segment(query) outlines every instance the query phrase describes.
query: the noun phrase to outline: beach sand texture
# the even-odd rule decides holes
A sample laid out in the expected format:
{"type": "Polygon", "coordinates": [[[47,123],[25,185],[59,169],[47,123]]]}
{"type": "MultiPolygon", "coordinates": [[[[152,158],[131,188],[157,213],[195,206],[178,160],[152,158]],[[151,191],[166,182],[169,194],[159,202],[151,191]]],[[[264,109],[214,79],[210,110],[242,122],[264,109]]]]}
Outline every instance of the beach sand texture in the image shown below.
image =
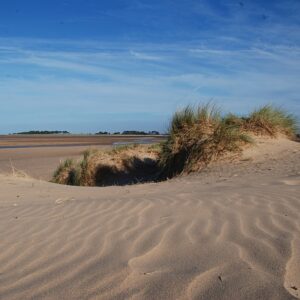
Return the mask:
{"type": "Polygon", "coordinates": [[[282,139],[270,140],[266,142],[260,141],[256,147],[248,149],[238,162],[214,165],[200,174],[179,177],[165,182],[142,184],[132,186],[96,188],[62,186],[29,178],[21,178],[9,175],[0,175],[0,299],[7,299],[295,299],[300,298],[300,144],[282,139]]]}

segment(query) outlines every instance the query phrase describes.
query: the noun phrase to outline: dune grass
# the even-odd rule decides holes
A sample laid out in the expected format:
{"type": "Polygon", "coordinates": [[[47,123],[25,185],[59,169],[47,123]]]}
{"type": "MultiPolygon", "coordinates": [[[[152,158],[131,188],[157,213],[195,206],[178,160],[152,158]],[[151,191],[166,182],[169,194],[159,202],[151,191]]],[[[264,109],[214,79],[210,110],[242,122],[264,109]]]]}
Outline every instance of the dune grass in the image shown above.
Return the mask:
{"type": "Polygon", "coordinates": [[[163,177],[172,177],[183,172],[199,171],[211,162],[220,159],[223,155],[239,153],[245,144],[253,143],[252,135],[263,135],[271,137],[277,137],[279,133],[291,138],[295,136],[297,130],[295,117],[281,109],[271,105],[266,105],[251,112],[248,116],[240,117],[231,113],[222,117],[219,109],[216,106],[209,104],[194,107],[188,106],[174,114],[169,127],[169,138],[163,146],[159,158],[162,171],[163,177]]]}
{"type": "Polygon", "coordinates": [[[176,112],[172,118],[169,130],[169,138],[163,146],[159,159],[163,177],[172,177],[183,172],[187,172],[198,171],[207,165],[212,161],[216,160],[222,156],[229,152],[234,153],[241,151],[241,145],[251,142],[251,138],[241,130],[239,125],[232,123],[228,123],[226,119],[222,118],[219,110],[213,105],[208,104],[203,106],[193,107],[189,106],[180,111],[176,112]]]}
{"type": "Polygon", "coordinates": [[[70,185],[79,185],[81,176],[81,171],[77,164],[74,160],[70,159],[66,159],[65,161],[61,162],[55,171],[52,178],[52,182],[61,184],[70,185]]]}
{"type": "Polygon", "coordinates": [[[84,152],[82,160],[77,162],[68,159],[59,165],[53,176],[52,182],[63,184],[86,186],[98,186],[119,185],[130,184],[148,181],[156,179],[158,171],[157,164],[158,149],[152,146],[128,145],[117,147],[111,150],[105,150],[89,149],[84,152]]]}
{"type": "Polygon", "coordinates": [[[276,107],[271,105],[267,105],[255,110],[244,120],[243,125],[244,129],[253,133],[263,135],[267,135],[275,137],[279,134],[283,134],[292,138],[296,133],[297,128],[296,123],[297,125],[296,119],[293,115],[289,114],[282,109],[276,107]]]}
{"type": "Polygon", "coordinates": [[[195,106],[187,106],[183,109],[174,113],[169,126],[168,137],[165,142],[148,146],[134,145],[123,145],[108,151],[90,150],[85,151],[82,160],[76,164],[73,160],[67,160],[59,165],[53,177],[53,182],[67,184],[90,186],[96,186],[128,184],[152,180],[164,180],[175,176],[181,173],[187,173],[201,170],[212,162],[228,156],[234,156],[240,153],[244,146],[253,142],[252,135],[263,135],[275,138],[279,133],[292,138],[296,132],[296,119],[291,115],[280,109],[270,105],[264,106],[254,111],[247,116],[240,117],[233,114],[222,115],[219,109],[211,104],[195,106]]]}

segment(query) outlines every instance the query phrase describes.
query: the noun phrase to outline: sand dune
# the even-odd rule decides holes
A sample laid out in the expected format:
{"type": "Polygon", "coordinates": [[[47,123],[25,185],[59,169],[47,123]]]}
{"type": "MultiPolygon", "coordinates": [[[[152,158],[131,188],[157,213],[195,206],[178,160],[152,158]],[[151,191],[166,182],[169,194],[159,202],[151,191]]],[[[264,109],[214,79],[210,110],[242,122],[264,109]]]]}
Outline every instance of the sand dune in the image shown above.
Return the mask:
{"type": "Polygon", "coordinates": [[[300,297],[300,143],[271,140],[264,144],[249,150],[240,161],[212,166],[205,172],[164,182],[121,187],[89,188],[62,186],[27,178],[0,175],[0,238],[0,299],[295,299],[300,297]]]}

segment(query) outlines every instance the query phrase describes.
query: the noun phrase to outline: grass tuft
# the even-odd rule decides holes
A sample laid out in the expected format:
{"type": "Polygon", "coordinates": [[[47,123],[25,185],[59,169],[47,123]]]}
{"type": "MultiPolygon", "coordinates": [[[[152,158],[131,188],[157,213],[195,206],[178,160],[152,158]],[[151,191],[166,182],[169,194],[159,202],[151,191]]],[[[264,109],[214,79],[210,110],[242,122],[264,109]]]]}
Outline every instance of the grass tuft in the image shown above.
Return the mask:
{"type": "Polygon", "coordinates": [[[71,159],[66,159],[65,161],[61,162],[55,171],[53,175],[52,182],[60,184],[71,185],[79,185],[81,176],[81,171],[78,167],[75,161],[71,159]]]}
{"type": "Polygon", "coordinates": [[[159,159],[163,177],[172,177],[183,172],[197,171],[213,161],[229,152],[237,152],[241,150],[241,145],[250,142],[250,138],[240,130],[240,126],[231,123],[226,119],[222,118],[218,109],[214,105],[206,104],[208,105],[199,106],[195,108],[188,107],[174,114],[171,121],[169,138],[163,146],[159,159]]]}
{"type": "Polygon", "coordinates": [[[260,135],[267,135],[275,137],[280,133],[290,137],[293,137],[296,133],[297,128],[296,123],[297,125],[296,118],[292,115],[287,113],[283,110],[279,108],[275,107],[271,105],[266,105],[252,112],[249,117],[245,119],[244,125],[244,129],[260,135]]]}

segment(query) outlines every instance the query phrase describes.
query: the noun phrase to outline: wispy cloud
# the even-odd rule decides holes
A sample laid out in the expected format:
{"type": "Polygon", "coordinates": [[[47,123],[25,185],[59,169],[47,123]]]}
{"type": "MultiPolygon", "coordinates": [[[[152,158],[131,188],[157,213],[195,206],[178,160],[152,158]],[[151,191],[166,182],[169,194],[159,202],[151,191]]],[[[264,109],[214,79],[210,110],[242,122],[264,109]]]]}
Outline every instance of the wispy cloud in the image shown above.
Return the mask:
{"type": "Polygon", "coordinates": [[[157,56],[153,55],[145,54],[147,53],[142,53],[134,51],[130,51],[130,54],[134,57],[138,59],[145,60],[154,61],[158,61],[162,60],[162,57],[157,56]]]}
{"type": "Polygon", "coordinates": [[[137,119],[139,115],[145,115],[145,129],[163,129],[166,125],[166,121],[173,110],[185,104],[212,99],[228,110],[244,112],[257,105],[268,102],[283,104],[296,114],[300,116],[300,46],[296,43],[289,45],[284,41],[275,41],[254,39],[249,42],[229,31],[214,38],[200,40],[196,38],[189,41],[173,41],[168,43],[124,42],[103,42],[95,40],[80,40],[0,38],[0,99],[2,106],[0,125],[8,124],[12,115],[19,115],[24,124],[43,124],[44,120],[55,119],[57,124],[63,124],[64,116],[68,115],[71,124],[80,119],[82,123],[85,118],[91,121],[85,130],[98,130],[97,126],[108,124],[109,120],[105,119],[105,114],[122,127],[129,125],[128,116],[137,119]],[[122,114],[127,116],[124,123],[117,122],[122,114]],[[105,122],[99,121],[99,113],[105,122]]]}

